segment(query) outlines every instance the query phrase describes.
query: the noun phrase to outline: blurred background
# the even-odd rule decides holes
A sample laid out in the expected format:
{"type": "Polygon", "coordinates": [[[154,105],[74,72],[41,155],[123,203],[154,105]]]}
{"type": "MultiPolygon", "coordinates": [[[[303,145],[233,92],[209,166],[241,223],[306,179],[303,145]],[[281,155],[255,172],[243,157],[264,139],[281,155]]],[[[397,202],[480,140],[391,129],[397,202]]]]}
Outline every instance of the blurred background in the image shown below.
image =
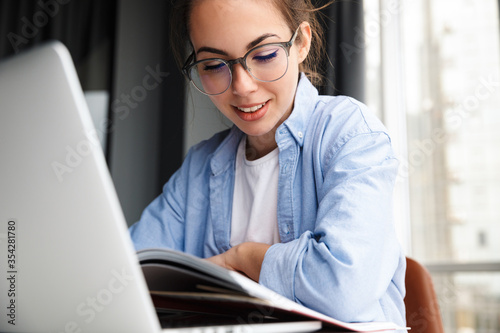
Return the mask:
{"type": "MultiPolygon", "coordinates": [[[[401,163],[395,193],[396,229],[407,255],[423,263],[432,274],[446,333],[500,332],[500,154],[497,149],[500,145],[500,36],[498,0],[339,0],[322,12],[328,56],[323,65],[326,84],[319,89],[325,94],[352,96],[366,103],[388,128],[401,163]]],[[[47,40],[61,40],[70,50],[96,126],[119,197],[129,225],[138,220],[144,207],[161,192],[162,186],[180,165],[185,154],[192,145],[231,125],[212,105],[208,99],[189,88],[173,61],[168,42],[169,1],[161,0],[38,0],[0,0],[0,58],[12,56],[47,40]]],[[[424,309],[415,316],[425,316],[424,309]]],[[[320,5],[328,1],[316,1],[320,5]]]]}

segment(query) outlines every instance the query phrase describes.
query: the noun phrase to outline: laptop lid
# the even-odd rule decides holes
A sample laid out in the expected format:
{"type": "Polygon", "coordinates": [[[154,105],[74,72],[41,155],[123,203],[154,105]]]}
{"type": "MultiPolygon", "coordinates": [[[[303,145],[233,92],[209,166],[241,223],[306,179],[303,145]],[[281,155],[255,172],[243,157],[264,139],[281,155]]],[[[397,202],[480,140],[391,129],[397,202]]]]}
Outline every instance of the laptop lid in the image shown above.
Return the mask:
{"type": "Polygon", "coordinates": [[[69,53],[60,42],[53,42],[0,63],[0,317],[0,332],[153,332],[161,329],[133,248],[126,225],[86,103],[69,53]]]}

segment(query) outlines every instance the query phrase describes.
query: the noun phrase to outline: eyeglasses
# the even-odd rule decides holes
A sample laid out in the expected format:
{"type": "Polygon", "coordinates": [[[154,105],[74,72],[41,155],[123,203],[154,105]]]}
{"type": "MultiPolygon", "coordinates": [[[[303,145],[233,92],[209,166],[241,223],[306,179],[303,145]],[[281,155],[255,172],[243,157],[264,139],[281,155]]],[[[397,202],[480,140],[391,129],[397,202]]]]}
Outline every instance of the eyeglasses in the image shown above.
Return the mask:
{"type": "Polygon", "coordinates": [[[198,90],[204,94],[209,95],[218,95],[224,93],[230,86],[232,82],[232,77],[233,65],[239,63],[256,79],[263,82],[271,82],[276,81],[283,77],[286,73],[288,68],[288,58],[290,49],[298,35],[299,27],[288,42],[272,43],[261,45],[251,49],[242,57],[232,60],[226,60],[218,58],[213,58],[205,59],[189,64],[194,60],[195,56],[194,52],[190,55],[182,69],[183,72],[198,90]]]}

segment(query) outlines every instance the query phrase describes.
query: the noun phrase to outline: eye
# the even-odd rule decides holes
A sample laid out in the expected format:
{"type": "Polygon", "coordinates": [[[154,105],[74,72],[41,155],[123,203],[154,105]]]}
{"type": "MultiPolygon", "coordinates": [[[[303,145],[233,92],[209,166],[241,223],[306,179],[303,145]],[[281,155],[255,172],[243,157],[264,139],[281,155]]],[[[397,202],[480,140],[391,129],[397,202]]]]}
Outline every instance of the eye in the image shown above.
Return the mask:
{"type": "Polygon", "coordinates": [[[200,63],[198,67],[201,72],[206,72],[215,73],[220,72],[225,70],[225,63],[220,61],[215,61],[211,60],[204,62],[200,63]]]}
{"type": "Polygon", "coordinates": [[[260,63],[264,63],[272,61],[279,56],[279,48],[274,47],[276,48],[260,50],[254,54],[252,56],[252,61],[255,61],[260,63]]]}

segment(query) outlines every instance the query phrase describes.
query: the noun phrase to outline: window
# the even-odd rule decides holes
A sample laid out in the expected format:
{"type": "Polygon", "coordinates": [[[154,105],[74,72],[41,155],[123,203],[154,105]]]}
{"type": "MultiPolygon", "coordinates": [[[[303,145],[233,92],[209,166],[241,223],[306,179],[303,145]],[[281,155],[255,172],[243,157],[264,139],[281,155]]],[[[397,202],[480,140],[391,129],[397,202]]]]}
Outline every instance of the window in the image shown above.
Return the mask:
{"type": "Polygon", "coordinates": [[[367,104],[379,114],[391,133],[401,164],[396,191],[396,214],[400,236],[408,255],[414,257],[428,267],[433,276],[446,332],[500,332],[500,153],[500,46],[499,9],[497,0],[468,1],[463,0],[380,0],[365,2],[365,35],[363,39],[367,57],[367,104]]]}

